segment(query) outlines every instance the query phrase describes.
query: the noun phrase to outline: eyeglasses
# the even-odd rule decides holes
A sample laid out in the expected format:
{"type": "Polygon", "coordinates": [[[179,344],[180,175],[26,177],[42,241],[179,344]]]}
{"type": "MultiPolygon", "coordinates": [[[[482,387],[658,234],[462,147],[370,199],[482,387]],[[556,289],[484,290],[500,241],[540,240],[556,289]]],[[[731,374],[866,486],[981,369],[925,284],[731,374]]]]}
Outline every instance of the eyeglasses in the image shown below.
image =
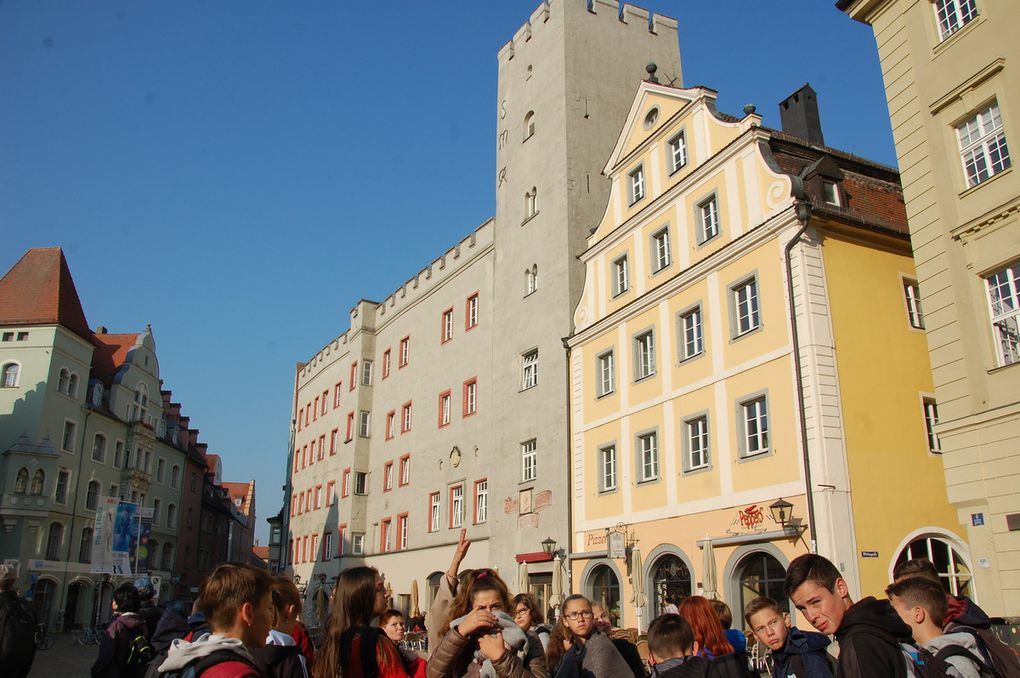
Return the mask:
{"type": "Polygon", "coordinates": [[[520,616],[531,612],[530,611],[527,607],[523,607],[516,610],[515,611],[515,616],[520,616]]]}
{"type": "Polygon", "coordinates": [[[592,610],[584,610],[582,611],[577,611],[563,615],[568,619],[572,621],[576,621],[583,618],[586,619],[590,619],[594,616],[592,610]]]}

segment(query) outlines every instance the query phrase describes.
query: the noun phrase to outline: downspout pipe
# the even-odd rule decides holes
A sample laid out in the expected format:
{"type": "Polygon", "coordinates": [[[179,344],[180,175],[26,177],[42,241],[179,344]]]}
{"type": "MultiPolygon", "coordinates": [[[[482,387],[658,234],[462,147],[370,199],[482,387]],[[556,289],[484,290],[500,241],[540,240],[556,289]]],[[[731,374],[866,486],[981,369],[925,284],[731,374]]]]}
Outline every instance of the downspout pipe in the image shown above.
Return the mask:
{"type": "Polygon", "coordinates": [[[800,177],[794,175],[791,179],[792,185],[791,195],[795,200],[794,207],[800,228],[784,247],[784,252],[793,347],[802,454],[804,469],[808,525],[811,553],[817,553],[817,538],[811,470],[805,410],[805,399],[803,385],[803,376],[800,359],[800,345],[793,284],[792,261],[792,251],[809,228],[812,211],[812,204],[804,189],[803,182],[800,177]]]}
{"type": "MultiPolygon", "coordinates": [[[[560,549],[563,553],[563,557],[557,562],[554,558],[555,567],[567,567],[567,585],[564,590],[573,591],[572,582],[572,572],[568,556],[573,547],[573,493],[570,485],[572,457],[572,414],[571,409],[568,405],[566,420],[566,431],[567,475],[568,479],[567,490],[567,544],[560,549]]],[[[563,337],[562,341],[566,354],[566,366],[565,373],[567,400],[570,403],[570,378],[572,349],[569,343],[570,337],[563,337]]],[[[557,613],[565,597],[562,589],[560,595],[561,597],[556,607],[557,613]]],[[[558,574],[554,572],[554,577],[558,574]]]]}
{"type": "Polygon", "coordinates": [[[82,427],[82,433],[78,451],[79,460],[77,473],[75,479],[73,497],[71,501],[71,520],[69,532],[67,536],[68,543],[63,578],[63,583],[60,606],[57,611],[58,617],[61,621],[61,631],[67,631],[67,621],[64,617],[64,610],[69,592],[69,585],[68,576],[74,542],[74,532],[76,524],[79,491],[85,451],[85,443],[87,435],[87,423],[93,409],[88,402],[88,389],[86,389],[86,402],[80,408],[84,413],[84,419],[82,427]]]}

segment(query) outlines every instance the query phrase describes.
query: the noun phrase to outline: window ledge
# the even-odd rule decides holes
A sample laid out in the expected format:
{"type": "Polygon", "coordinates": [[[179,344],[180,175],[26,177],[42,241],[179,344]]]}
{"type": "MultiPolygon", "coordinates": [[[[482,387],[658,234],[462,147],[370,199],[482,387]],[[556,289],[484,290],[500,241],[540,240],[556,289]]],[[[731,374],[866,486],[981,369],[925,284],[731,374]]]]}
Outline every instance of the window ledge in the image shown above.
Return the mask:
{"type": "Polygon", "coordinates": [[[611,396],[615,394],[615,389],[613,389],[601,394],[597,394],[596,396],[596,400],[600,400],[607,397],[611,396]]]}
{"type": "Polygon", "coordinates": [[[699,475],[698,474],[706,473],[712,470],[712,466],[710,463],[705,465],[694,468],[689,469],[685,469],[678,475],[683,476],[699,475]]]}
{"type": "Polygon", "coordinates": [[[731,344],[740,340],[746,337],[759,333],[763,330],[763,323],[759,323],[757,327],[742,333],[731,336],[730,341],[731,344]]]}
{"type": "Polygon", "coordinates": [[[654,277],[658,274],[670,268],[672,264],[672,260],[660,268],[652,271],[652,277],[654,277]]]}
{"type": "Polygon", "coordinates": [[[743,453],[738,454],[738,463],[743,463],[771,456],[773,451],[771,447],[770,448],[756,452],[750,455],[743,453]]]}
{"type": "Polygon", "coordinates": [[[1020,365],[1020,361],[1007,364],[998,366],[987,370],[987,374],[990,375],[997,374],[1005,370],[1009,369],[1018,365],[1020,365]]]}
{"type": "Polygon", "coordinates": [[[652,371],[650,374],[635,378],[634,383],[639,383],[650,379],[656,376],[656,372],[652,371]]]}
{"type": "Polygon", "coordinates": [[[521,223],[522,227],[532,220],[536,218],[540,214],[540,210],[536,210],[534,213],[529,216],[526,216],[521,223]]]}
{"type": "Polygon", "coordinates": [[[685,365],[705,356],[707,352],[703,350],[698,353],[694,355],[684,358],[679,359],[677,363],[677,367],[685,365]]]}
{"type": "Polygon", "coordinates": [[[721,226],[718,232],[709,238],[704,240],[696,239],[696,247],[700,249],[701,248],[713,243],[722,236],[722,231],[721,226]]]}
{"type": "Polygon", "coordinates": [[[600,489],[598,492],[598,496],[603,496],[612,494],[618,492],[618,486],[613,488],[605,489],[600,489]]]}
{"type": "MultiPolygon", "coordinates": [[[[984,23],[985,19],[984,15],[979,15],[977,18],[972,20],[948,36],[944,38],[939,37],[939,41],[932,49],[932,59],[937,58],[962,36],[968,34],[974,30],[976,26],[984,23]]],[[[938,25],[936,24],[936,31],[940,31],[938,25]]]]}
{"type": "Polygon", "coordinates": [[[986,186],[1001,177],[1010,174],[1013,170],[1013,164],[1011,166],[991,176],[975,185],[968,188],[958,194],[959,199],[963,199],[969,196],[974,192],[986,186]]]}

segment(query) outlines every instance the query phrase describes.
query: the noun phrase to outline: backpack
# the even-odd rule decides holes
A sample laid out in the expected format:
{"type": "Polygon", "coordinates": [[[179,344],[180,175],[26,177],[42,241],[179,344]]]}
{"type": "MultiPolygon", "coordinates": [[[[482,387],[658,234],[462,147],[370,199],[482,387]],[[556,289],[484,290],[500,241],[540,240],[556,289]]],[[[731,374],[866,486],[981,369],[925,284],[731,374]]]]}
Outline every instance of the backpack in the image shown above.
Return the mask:
{"type": "Polygon", "coordinates": [[[936,657],[940,659],[947,660],[952,657],[964,657],[971,660],[977,667],[981,678],[1003,678],[1003,674],[994,667],[990,665],[980,657],[976,655],[967,648],[956,644],[943,647],[936,653],[936,657]]]}
{"type": "Polygon", "coordinates": [[[14,594],[0,598],[0,666],[14,669],[15,675],[20,670],[28,671],[32,664],[36,651],[35,637],[36,621],[35,615],[29,603],[19,596],[14,594]]]}
{"type": "Polygon", "coordinates": [[[986,660],[984,664],[993,668],[1003,678],[1020,678],[1020,660],[1014,650],[1004,643],[989,629],[950,623],[946,628],[946,632],[965,632],[971,634],[975,639],[982,658],[986,660]]]}
{"type": "Polygon", "coordinates": [[[708,676],[723,678],[752,678],[757,675],[751,672],[748,659],[746,653],[736,652],[717,656],[709,660],[708,676]]]}
{"type": "Polygon", "coordinates": [[[194,659],[182,668],[177,670],[169,671],[158,674],[162,678],[200,678],[205,672],[215,668],[222,675],[244,675],[254,673],[261,675],[256,667],[241,655],[230,650],[223,649],[212,652],[208,655],[194,659]]]}
{"type": "Polygon", "coordinates": [[[127,648],[126,669],[129,676],[140,678],[144,676],[150,663],[153,659],[154,652],[151,647],[144,631],[138,630],[129,639],[127,648]]]}
{"type": "Polygon", "coordinates": [[[959,675],[958,670],[947,661],[951,657],[964,657],[969,659],[978,667],[981,678],[1001,678],[1001,674],[963,646],[957,645],[948,645],[933,653],[928,649],[912,644],[900,643],[907,665],[907,672],[909,676],[915,676],[919,678],[952,678],[952,676],[959,675]]]}

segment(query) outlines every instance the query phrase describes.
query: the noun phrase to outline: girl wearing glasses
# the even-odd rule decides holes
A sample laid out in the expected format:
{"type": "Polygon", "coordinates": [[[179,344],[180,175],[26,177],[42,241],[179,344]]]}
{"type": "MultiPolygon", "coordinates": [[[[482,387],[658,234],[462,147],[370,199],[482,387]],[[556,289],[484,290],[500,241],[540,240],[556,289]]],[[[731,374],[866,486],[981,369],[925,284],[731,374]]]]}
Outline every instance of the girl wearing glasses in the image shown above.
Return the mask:
{"type": "Polygon", "coordinates": [[[534,632],[541,640],[544,650],[548,649],[551,628],[544,623],[544,616],[533,595],[526,593],[520,593],[513,598],[514,612],[514,620],[522,630],[534,632]]]}
{"type": "Polygon", "coordinates": [[[377,627],[372,625],[372,619],[380,616],[387,611],[387,598],[385,582],[376,569],[363,566],[345,569],[340,575],[333,593],[333,608],[327,627],[326,635],[313,669],[313,678],[361,678],[372,675],[382,678],[409,678],[396,645],[377,627]]]}
{"type": "Polygon", "coordinates": [[[427,667],[427,678],[474,678],[495,675],[501,678],[549,678],[542,643],[532,631],[522,631],[507,613],[514,610],[506,583],[491,569],[479,569],[472,571],[460,585],[451,606],[447,620],[440,632],[441,638],[430,658],[427,667]]]}
{"type": "Polygon", "coordinates": [[[595,623],[591,602],[583,595],[575,594],[566,598],[561,607],[561,622],[574,638],[573,646],[566,653],[561,661],[556,678],[570,678],[585,675],[593,675],[599,678],[633,678],[634,674],[609,637],[598,630],[595,623]]]}

